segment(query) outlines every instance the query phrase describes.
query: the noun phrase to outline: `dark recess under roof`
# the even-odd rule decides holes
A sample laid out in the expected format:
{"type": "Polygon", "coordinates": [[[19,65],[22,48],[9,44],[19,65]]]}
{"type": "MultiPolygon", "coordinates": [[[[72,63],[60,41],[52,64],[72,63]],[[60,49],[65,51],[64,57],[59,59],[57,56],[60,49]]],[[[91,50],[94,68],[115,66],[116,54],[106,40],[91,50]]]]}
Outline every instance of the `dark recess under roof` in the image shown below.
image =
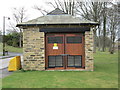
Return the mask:
{"type": "Polygon", "coordinates": [[[51,32],[81,32],[90,31],[90,27],[82,27],[68,28],[64,28],[60,27],[62,28],[42,28],[41,27],[40,32],[50,33],[51,32]]]}

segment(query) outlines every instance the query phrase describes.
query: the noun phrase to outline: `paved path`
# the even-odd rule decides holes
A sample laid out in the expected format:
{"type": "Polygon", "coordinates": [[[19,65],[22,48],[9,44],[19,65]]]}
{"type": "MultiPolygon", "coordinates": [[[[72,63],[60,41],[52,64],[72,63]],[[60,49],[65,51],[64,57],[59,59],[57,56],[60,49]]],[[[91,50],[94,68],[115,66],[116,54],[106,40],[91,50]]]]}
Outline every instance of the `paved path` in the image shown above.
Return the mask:
{"type": "Polygon", "coordinates": [[[8,68],[3,68],[5,69],[1,69],[0,72],[0,78],[3,78],[12,74],[14,72],[10,72],[9,73],[8,68]]]}

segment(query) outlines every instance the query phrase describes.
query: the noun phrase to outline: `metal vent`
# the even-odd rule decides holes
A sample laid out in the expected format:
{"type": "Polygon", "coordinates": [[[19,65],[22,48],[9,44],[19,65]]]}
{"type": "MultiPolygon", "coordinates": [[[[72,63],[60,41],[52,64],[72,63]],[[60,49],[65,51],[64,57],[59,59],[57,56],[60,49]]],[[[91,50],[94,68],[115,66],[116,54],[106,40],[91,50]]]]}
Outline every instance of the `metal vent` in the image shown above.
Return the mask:
{"type": "Polygon", "coordinates": [[[82,37],[78,36],[69,36],[71,37],[67,37],[67,43],[82,43],[82,37]]]}
{"type": "Polygon", "coordinates": [[[48,43],[63,43],[63,37],[48,37],[48,43]]]}
{"type": "Polygon", "coordinates": [[[72,56],[68,56],[68,67],[81,67],[82,65],[82,56],[78,55],[70,55],[72,56]]]}
{"type": "Polygon", "coordinates": [[[48,56],[48,66],[51,67],[62,67],[63,65],[63,60],[62,56],[48,56]]]}

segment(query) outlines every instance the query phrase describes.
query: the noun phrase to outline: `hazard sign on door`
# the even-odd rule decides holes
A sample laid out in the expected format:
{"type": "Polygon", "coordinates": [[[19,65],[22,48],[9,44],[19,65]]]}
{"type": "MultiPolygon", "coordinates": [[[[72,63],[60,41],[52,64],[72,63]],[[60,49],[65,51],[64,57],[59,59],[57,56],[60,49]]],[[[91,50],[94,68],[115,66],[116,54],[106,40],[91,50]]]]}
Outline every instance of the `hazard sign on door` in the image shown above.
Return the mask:
{"type": "Polygon", "coordinates": [[[58,47],[57,43],[54,43],[53,48],[54,49],[58,49],[58,47]]]}

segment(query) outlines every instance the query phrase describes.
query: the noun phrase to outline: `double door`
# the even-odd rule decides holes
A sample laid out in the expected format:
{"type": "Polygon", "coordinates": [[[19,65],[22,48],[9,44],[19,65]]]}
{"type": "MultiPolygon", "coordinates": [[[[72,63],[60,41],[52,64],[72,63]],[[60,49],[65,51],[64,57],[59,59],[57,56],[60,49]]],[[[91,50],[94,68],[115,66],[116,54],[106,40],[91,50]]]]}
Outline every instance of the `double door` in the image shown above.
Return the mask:
{"type": "Polygon", "coordinates": [[[84,35],[81,33],[73,33],[75,34],[67,33],[63,33],[65,34],[59,33],[50,33],[46,34],[46,59],[45,63],[46,69],[73,69],[84,68],[84,50],[85,52],[84,47],[84,35]]]}

